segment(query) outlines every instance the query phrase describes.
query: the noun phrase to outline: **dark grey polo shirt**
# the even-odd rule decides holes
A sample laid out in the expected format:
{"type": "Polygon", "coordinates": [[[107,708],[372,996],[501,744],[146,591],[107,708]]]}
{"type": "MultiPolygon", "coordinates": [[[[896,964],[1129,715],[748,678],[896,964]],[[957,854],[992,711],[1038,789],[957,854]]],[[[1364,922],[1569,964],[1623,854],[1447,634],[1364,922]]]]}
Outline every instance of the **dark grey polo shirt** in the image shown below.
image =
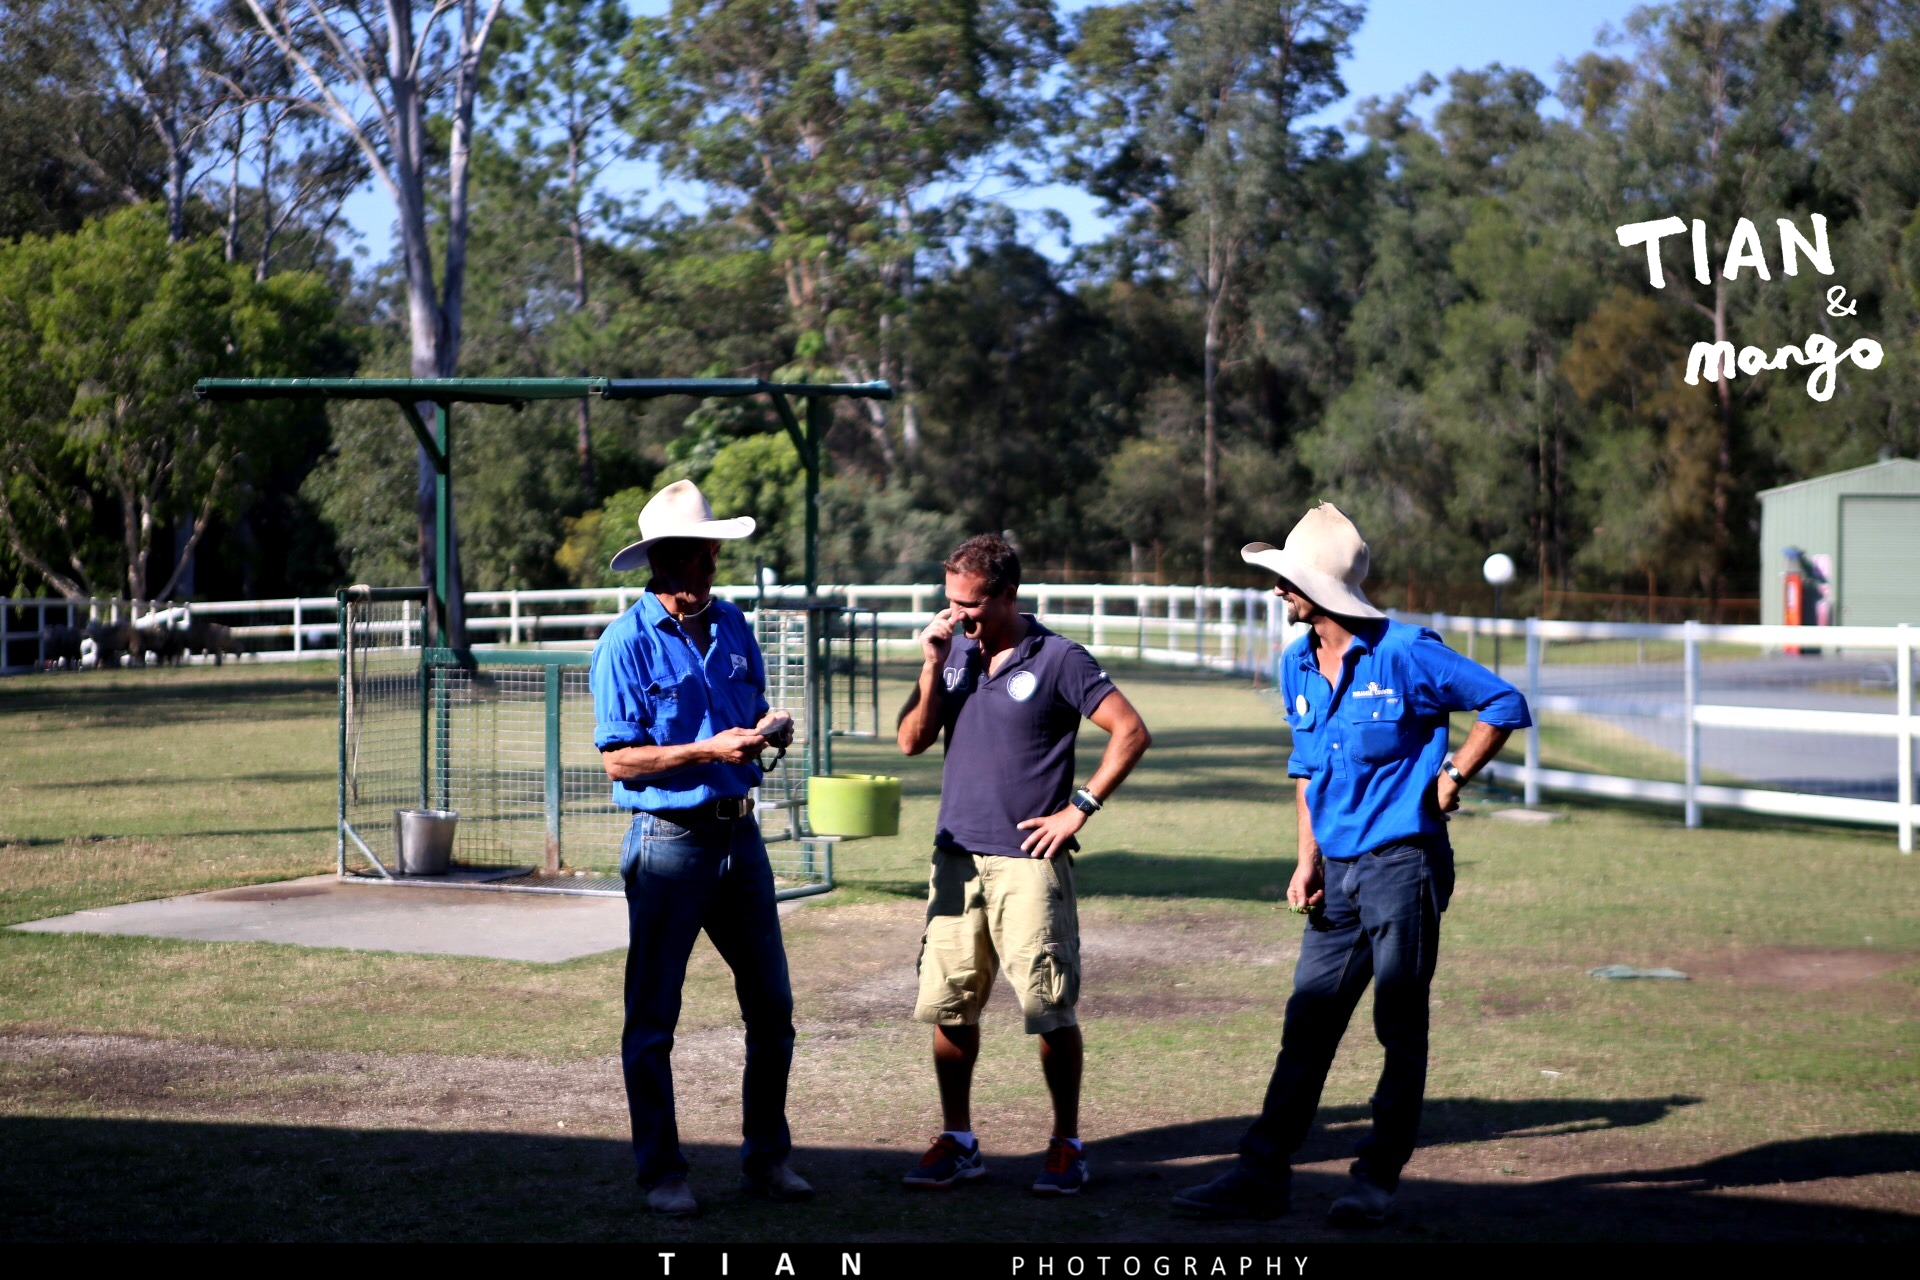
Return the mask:
{"type": "Polygon", "coordinates": [[[946,744],[937,846],[977,853],[1025,857],[1020,845],[1031,833],[1017,828],[1020,821],[1054,814],[1068,802],[1075,783],[1075,744],[1079,726],[1116,687],[1081,645],[1048,630],[1027,614],[1028,633],[992,678],[976,641],[956,635],[941,673],[944,689],[941,712],[946,744]]]}

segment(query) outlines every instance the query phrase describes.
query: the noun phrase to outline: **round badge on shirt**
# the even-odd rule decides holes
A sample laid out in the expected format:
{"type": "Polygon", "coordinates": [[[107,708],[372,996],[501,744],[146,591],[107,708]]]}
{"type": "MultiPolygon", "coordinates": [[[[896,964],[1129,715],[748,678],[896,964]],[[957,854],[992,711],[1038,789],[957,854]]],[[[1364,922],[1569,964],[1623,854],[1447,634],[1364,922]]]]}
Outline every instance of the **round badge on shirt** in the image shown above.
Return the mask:
{"type": "Polygon", "coordinates": [[[1014,700],[1024,702],[1032,696],[1037,687],[1037,678],[1031,671],[1022,671],[1014,675],[1009,681],[1007,691],[1014,700]]]}
{"type": "Polygon", "coordinates": [[[1309,704],[1307,699],[1303,693],[1296,696],[1296,714],[1305,716],[1309,709],[1309,704]]]}

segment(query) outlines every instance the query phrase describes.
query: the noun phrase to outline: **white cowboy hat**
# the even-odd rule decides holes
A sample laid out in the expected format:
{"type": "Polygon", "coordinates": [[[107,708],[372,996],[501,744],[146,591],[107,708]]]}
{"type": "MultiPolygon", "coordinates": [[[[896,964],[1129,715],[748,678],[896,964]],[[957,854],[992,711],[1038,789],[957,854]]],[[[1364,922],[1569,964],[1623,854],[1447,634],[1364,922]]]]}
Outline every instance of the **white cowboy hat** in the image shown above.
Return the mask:
{"type": "Polygon", "coordinates": [[[613,571],[624,572],[648,567],[651,544],[668,539],[734,540],[748,537],[755,531],[756,521],[751,517],[716,519],[709,504],[696,484],[683,478],[672,483],[653,496],[639,514],[638,524],[642,539],[623,548],[613,557],[610,566],[613,571]]]}
{"type": "Polygon", "coordinates": [[[1331,503],[1323,503],[1309,510],[1290,532],[1282,549],[1261,541],[1243,546],[1243,560],[1270,571],[1285,580],[1327,613],[1342,617],[1382,619],[1386,616],[1369,602],[1360,587],[1369,571],[1369,552],[1367,544],[1349,518],[1331,503]]]}

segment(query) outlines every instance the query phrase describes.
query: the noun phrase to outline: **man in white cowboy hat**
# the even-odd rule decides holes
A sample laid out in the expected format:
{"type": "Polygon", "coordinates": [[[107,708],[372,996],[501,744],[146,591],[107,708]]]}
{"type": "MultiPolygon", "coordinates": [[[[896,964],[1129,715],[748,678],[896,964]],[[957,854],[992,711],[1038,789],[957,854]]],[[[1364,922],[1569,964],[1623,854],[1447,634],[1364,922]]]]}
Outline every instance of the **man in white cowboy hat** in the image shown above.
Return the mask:
{"type": "Polygon", "coordinates": [[[1457,808],[1460,789],[1530,717],[1523,697],[1502,679],[1449,649],[1433,631],[1387,619],[1360,590],[1369,566],[1369,549],[1350,519],[1329,503],[1310,509],[1279,548],[1255,542],[1242,549],[1245,561],[1273,572],[1291,620],[1309,627],[1283,654],[1281,686],[1294,744],[1287,771],[1295,780],[1298,862],[1287,891],[1290,905],[1309,913],[1278,1055],[1260,1115],[1241,1139],[1238,1162],[1215,1181],[1177,1193],[1176,1209],[1211,1217],[1272,1217],[1289,1209],[1290,1157],[1305,1139],[1338,1044],[1369,981],[1374,984],[1374,1024],[1386,1057],[1371,1103],[1373,1128],[1358,1145],[1349,1187],[1331,1203],[1330,1220],[1345,1227],[1383,1222],[1416,1139],[1428,1065],[1428,994],[1436,963],[1440,921],[1455,880],[1445,814],[1457,808]],[[1447,756],[1450,712],[1480,713],[1460,750],[1447,756]]]}
{"type": "Polygon", "coordinates": [[[631,923],[621,1050],[638,1177],[654,1213],[681,1217],[697,1212],[675,1123],[670,1057],[688,957],[702,928],[733,971],[746,1031],[742,1155],[745,1189],[778,1200],[805,1200],[813,1191],[787,1164],[792,1144],[784,1107],[794,1042],[792,997],[769,863],[749,796],[761,778],[761,752],[789,744],[792,718],[768,708],[762,655],[740,609],[711,595],[720,540],[747,538],[756,526],[751,517],[717,520],[696,484],[680,479],[653,496],[639,516],[640,540],[622,549],[611,562],[615,571],[652,570],[646,593],[598,639],[589,667],[596,719],[595,742],[613,786],[614,804],[636,811],[623,845],[621,865],[631,923]]]}

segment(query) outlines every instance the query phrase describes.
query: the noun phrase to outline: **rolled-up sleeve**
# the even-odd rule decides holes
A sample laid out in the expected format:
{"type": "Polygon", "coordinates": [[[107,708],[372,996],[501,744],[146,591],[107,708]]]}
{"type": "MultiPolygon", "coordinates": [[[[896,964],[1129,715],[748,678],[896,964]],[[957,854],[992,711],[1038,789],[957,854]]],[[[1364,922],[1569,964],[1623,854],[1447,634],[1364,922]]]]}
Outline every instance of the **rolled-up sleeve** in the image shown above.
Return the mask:
{"type": "Polygon", "coordinates": [[[1525,699],[1516,688],[1490,670],[1452,650],[1433,632],[1423,628],[1407,650],[1411,670],[1405,688],[1415,713],[1423,715],[1442,715],[1457,711],[1476,711],[1481,721],[1494,728],[1521,729],[1533,724],[1525,699]]]}
{"type": "Polygon", "coordinates": [[[655,745],[651,734],[654,718],[648,695],[651,680],[639,647],[624,628],[603,638],[593,652],[588,676],[595,709],[595,748],[602,750],[621,745],[655,745]]]}

